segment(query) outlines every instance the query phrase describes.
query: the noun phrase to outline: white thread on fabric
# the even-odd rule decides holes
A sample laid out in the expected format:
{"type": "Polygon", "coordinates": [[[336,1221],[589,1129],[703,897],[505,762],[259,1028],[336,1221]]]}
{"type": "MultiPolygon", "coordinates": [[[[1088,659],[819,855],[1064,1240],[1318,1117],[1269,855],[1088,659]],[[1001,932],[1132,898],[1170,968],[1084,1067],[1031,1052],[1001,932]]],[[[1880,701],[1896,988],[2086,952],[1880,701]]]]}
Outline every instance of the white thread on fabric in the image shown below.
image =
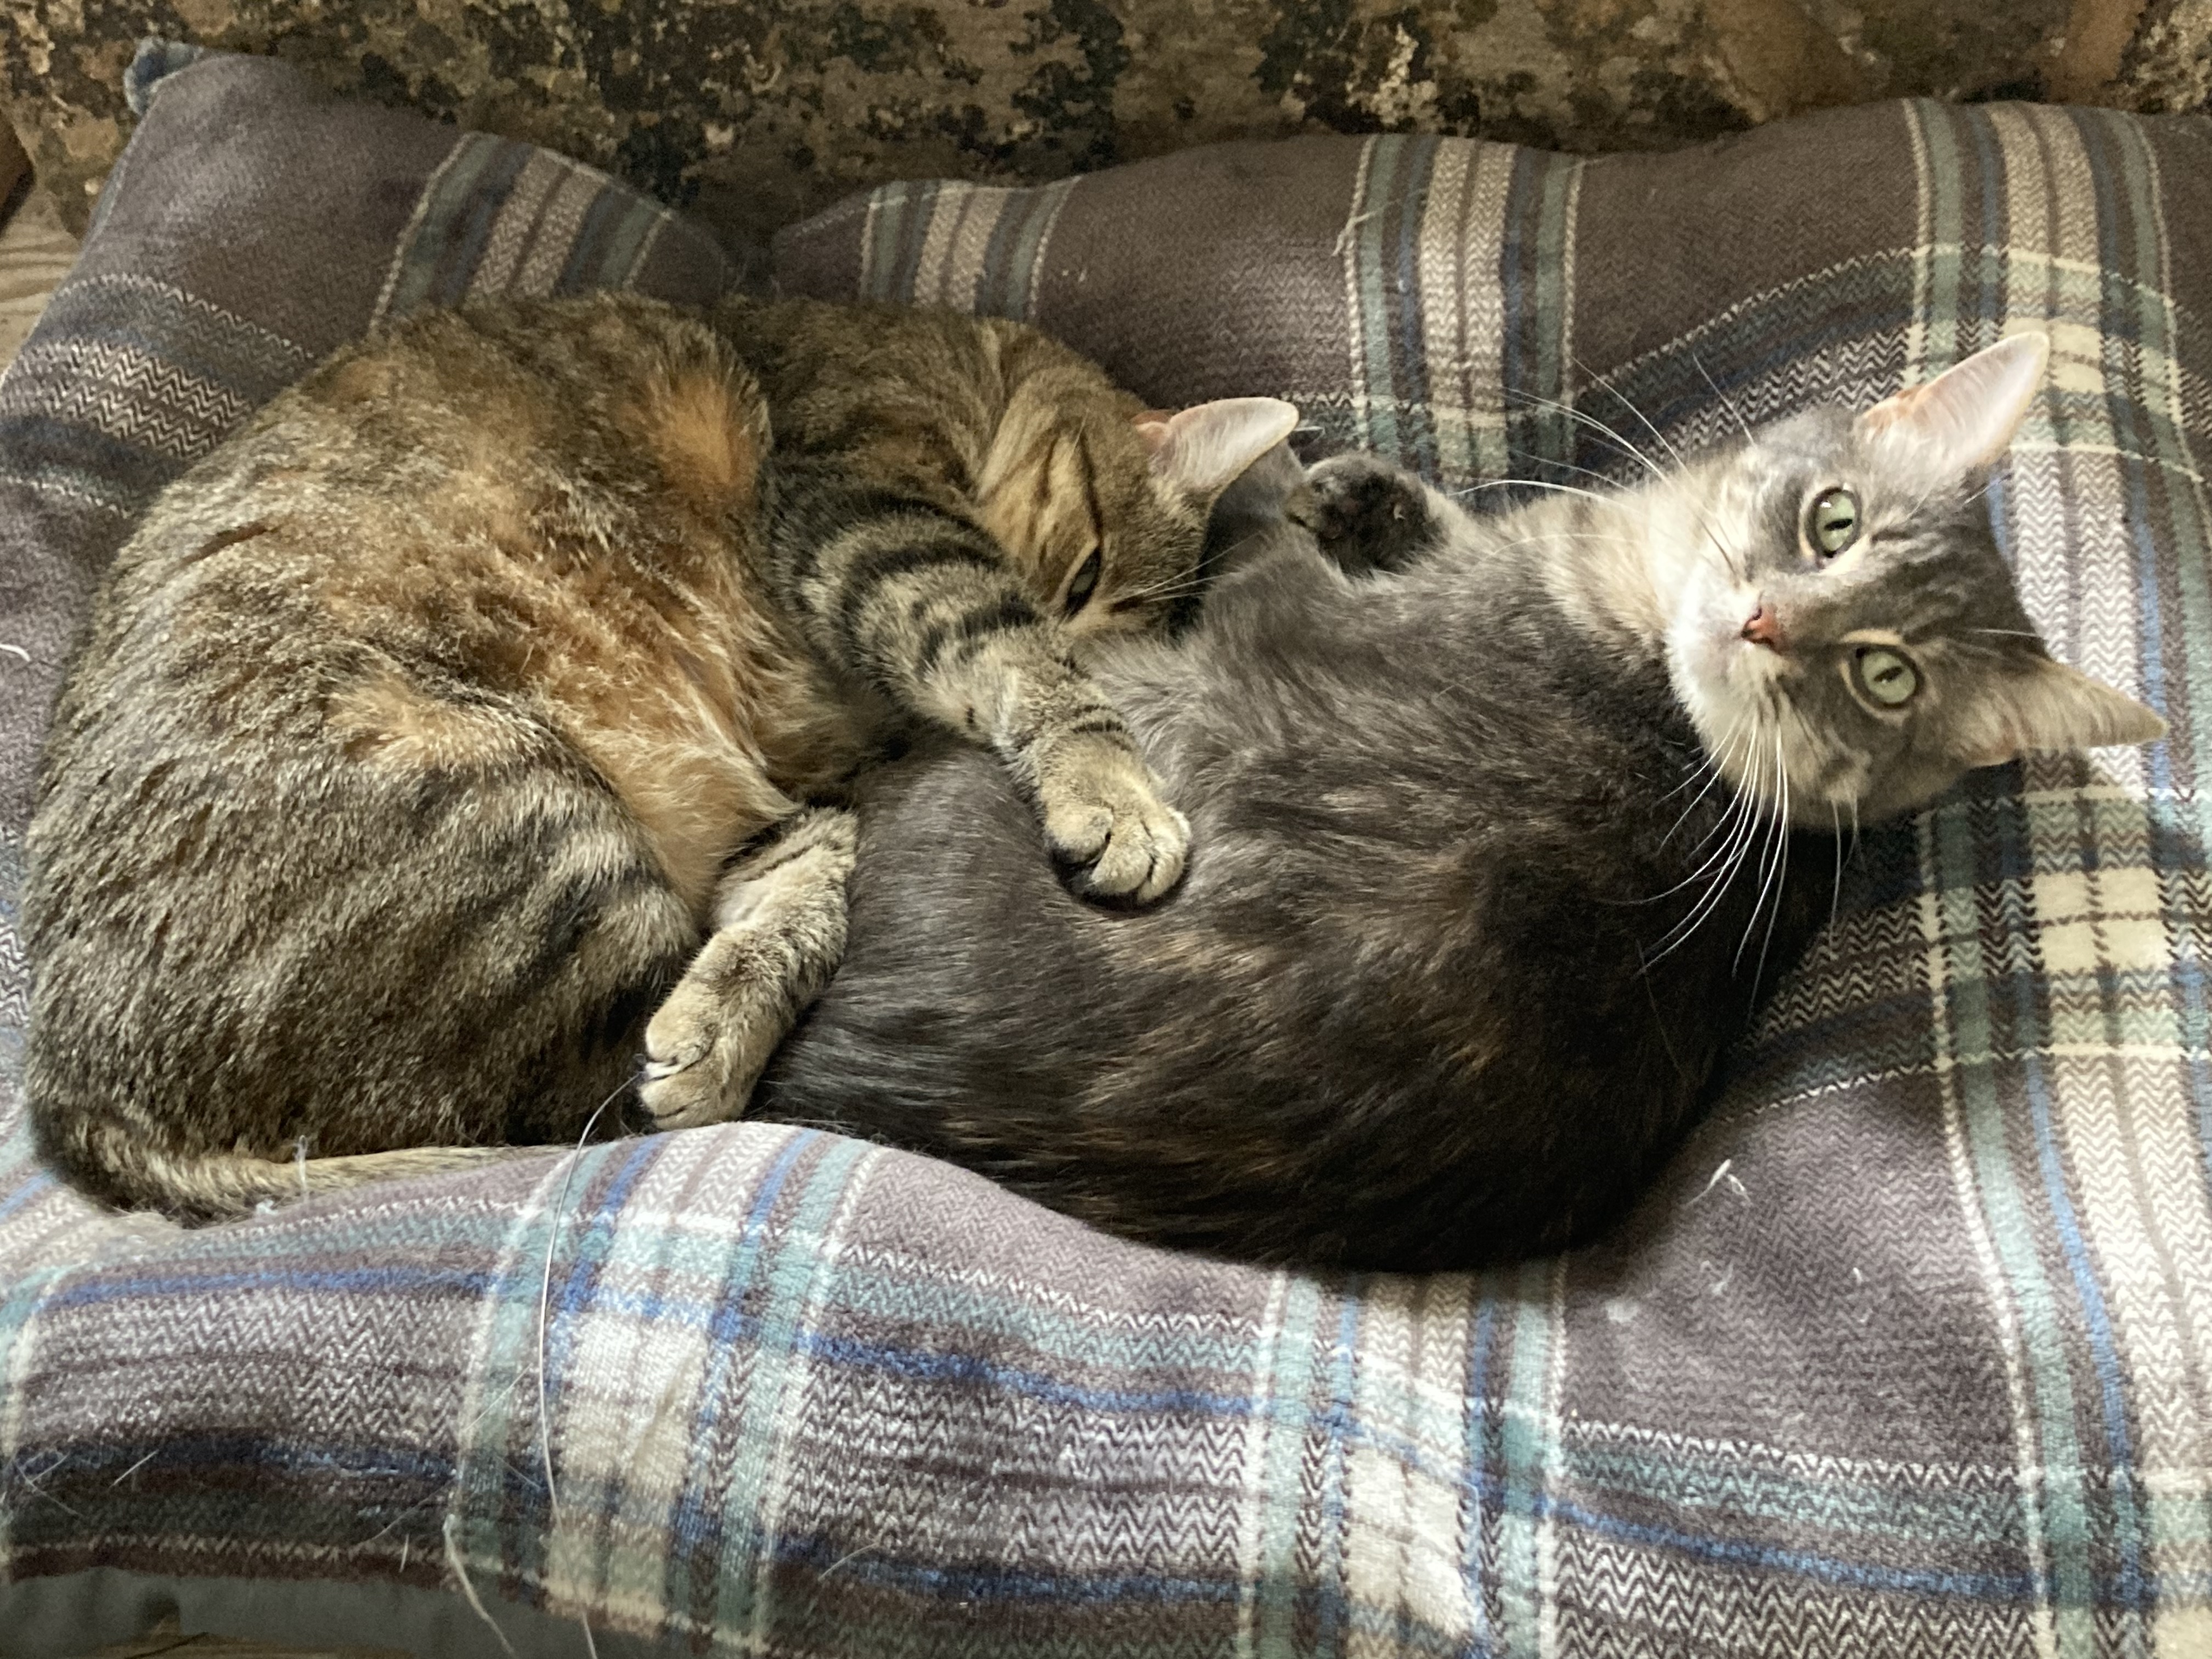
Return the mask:
{"type": "Polygon", "coordinates": [[[493,1633],[510,1659],[516,1659],[515,1651],[505,1633],[490,1615],[470,1578],[456,1536],[459,1516],[448,1513],[442,1528],[447,1563],[459,1582],[459,1589],[471,1608],[493,1633]]]}

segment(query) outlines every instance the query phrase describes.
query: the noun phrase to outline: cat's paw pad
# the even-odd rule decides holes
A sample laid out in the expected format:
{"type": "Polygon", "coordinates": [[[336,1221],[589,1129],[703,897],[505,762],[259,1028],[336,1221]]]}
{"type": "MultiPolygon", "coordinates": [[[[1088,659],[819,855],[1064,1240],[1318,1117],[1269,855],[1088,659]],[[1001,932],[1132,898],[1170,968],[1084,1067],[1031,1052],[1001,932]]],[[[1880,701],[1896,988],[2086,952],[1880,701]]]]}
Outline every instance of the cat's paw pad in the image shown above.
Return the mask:
{"type": "Polygon", "coordinates": [[[638,1089],[640,1103],[656,1130],[671,1130],[733,1121],[741,1115],[755,1084],[789,1023],[787,1006],[781,994],[753,999],[695,966],[656,1012],[647,1027],[645,1062],[638,1089]]]}
{"type": "Polygon", "coordinates": [[[1075,869],[1074,885],[1087,896],[1150,903],[1170,891],[1182,877],[1189,841],[1188,820],[1164,800],[1148,767],[1123,743],[1087,734],[1060,745],[1039,769],[1037,787],[1045,838],[1055,860],[1075,869]]]}
{"type": "Polygon", "coordinates": [[[1314,530],[1322,551],[1348,573],[1356,574],[1401,569],[1436,542],[1439,533],[1425,487],[1418,478],[1376,456],[1356,453],[1334,456],[1316,465],[1307,476],[1314,495],[1314,530]]]}

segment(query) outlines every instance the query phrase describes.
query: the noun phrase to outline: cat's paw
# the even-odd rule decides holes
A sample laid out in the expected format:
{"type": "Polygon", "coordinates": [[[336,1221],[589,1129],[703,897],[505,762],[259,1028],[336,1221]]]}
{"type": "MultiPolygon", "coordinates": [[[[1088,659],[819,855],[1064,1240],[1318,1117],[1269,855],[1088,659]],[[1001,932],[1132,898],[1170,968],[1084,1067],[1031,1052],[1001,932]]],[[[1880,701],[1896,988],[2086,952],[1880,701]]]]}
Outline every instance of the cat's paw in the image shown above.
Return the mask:
{"type": "Polygon", "coordinates": [[[1314,495],[1313,518],[1316,536],[1322,552],[1351,575],[1404,568],[1436,544],[1443,534],[1425,485],[1416,477],[1371,454],[1354,453],[1332,457],[1314,465],[1307,476],[1314,495]]]}
{"type": "Polygon", "coordinates": [[[826,983],[844,952],[846,883],[858,850],[859,821],[849,810],[824,806],[798,811],[726,872],[717,890],[714,931],[647,1027],[639,1102],[656,1129],[675,1129],[731,1121],[741,1115],[773,1051],[826,983]]]}
{"type": "Polygon", "coordinates": [[[733,1121],[741,1116],[758,1077],[790,1024],[789,1004],[778,988],[763,986],[763,995],[750,999],[713,973],[701,974],[695,966],[658,1010],[646,1029],[646,1060],[638,1091],[640,1103],[655,1130],[675,1130],[733,1121]]]}
{"type": "Polygon", "coordinates": [[[1150,903],[1169,892],[1182,878],[1188,854],[1190,826],[1183,815],[1166,802],[1151,770],[1133,750],[1108,733],[1079,733],[1055,745],[1038,763],[1036,784],[1045,838],[1055,860],[1075,869],[1074,885],[1087,896],[1150,903]]]}

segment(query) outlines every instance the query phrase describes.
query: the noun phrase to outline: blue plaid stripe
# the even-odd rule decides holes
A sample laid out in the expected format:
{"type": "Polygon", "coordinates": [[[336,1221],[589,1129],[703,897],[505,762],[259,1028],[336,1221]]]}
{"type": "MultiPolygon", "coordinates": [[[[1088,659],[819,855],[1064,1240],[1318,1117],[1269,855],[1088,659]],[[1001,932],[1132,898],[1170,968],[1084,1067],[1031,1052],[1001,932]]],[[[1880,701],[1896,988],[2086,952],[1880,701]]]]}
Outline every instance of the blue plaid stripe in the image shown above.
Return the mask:
{"type": "Polygon", "coordinates": [[[936,199],[945,186],[933,181],[895,184],[881,188],[868,198],[862,235],[862,264],[858,277],[859,297],[878,301],[910,301],[914,295],[922,246],[921,230],[926,228],[936,199]]]}
{"type": "Polygon", "coordinates": [[[411,222],[394,254],[375,313],[379,319],[488,294],[550,295],[635,286],[658,240],[670,234],[685,242],[689,258],[727,275],[725,260],[709,237],[599,171],[527,144],[478,133],[463,133],[426,185],[411,222]]]}

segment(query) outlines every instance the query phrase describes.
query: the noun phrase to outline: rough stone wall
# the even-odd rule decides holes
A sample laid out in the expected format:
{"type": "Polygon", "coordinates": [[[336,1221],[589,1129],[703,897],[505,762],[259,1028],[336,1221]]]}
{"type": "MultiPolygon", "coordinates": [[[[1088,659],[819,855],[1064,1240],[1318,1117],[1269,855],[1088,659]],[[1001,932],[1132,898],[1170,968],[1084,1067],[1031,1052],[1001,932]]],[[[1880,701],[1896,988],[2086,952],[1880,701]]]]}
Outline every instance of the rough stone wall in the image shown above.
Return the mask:
{"type": "Polygon", "coordinates": [[[757,235],[858,187],[891,178],[946,174],[1028,183],[1212,140],[1321,131],[1424,131],[1485,136],[1582,152],[1679,146],[1814,107],[1900,94],[2053,98],[2151,110],[2200,107],[2212,88],[2212,0],[0,0],[0,95],[68,222],[79,227],[129,128],[118,81],[138,36],[159,34],[290,58],[339,90],[396,102],[583,156],[740,234],[757,235]]]}

